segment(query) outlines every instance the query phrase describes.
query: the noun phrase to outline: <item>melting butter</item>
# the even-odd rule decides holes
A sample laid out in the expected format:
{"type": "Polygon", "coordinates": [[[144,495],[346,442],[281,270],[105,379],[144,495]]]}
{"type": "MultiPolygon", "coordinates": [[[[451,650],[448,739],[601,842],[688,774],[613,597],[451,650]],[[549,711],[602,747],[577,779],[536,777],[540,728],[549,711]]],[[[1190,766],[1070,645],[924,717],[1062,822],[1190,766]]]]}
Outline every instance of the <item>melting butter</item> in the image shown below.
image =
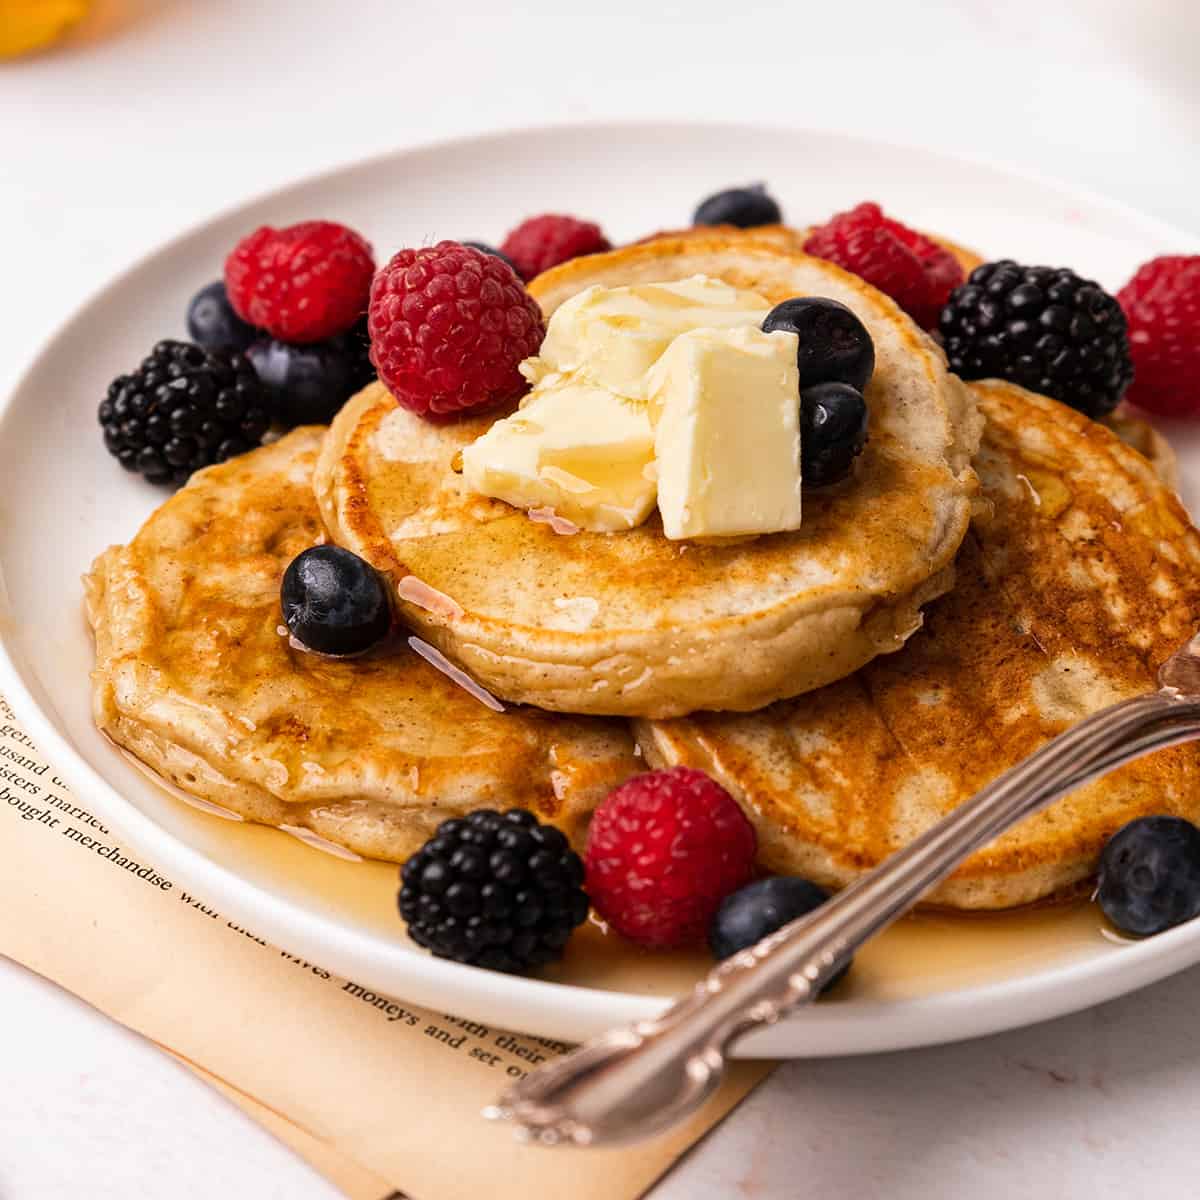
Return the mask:
{"type": "Polygon", "coordinates": [[[648,283],[612,288],[592,286],[565,302],[552,315],[539,356],[523,364],[522,371],[535,385],[556,373],[577,373],[603,388],[630,399],[645,399],[646,374],[677,336],[694,328],[758,327],[771,306],[761,295],[700,274],[681,281],[648,283]]]}
{"type": "Polygon", "coordinates": [[[666,536],[671,539],[734,537],[794,530],[801,525],[801,441],[799,418],[798,340],[796,334],[743,327],[731,329],[697,329],[678,336],[649,375],[649,401],[652,414],[657,413],[655,455],[658,471],[658,503],[666,536]]]}
{"type": "Polygon", "coordinates": [[[579,528],[606,532],[632,528],[646,519],[655,504],[656,486],[644,471],[654,456],[654,437],[646,406],[631,402],[585,380],[567,379],[533,393],[519,413],[500,421],[463,451],[463,477],[469,488],[525,509],[549,508],[579,528]]]}

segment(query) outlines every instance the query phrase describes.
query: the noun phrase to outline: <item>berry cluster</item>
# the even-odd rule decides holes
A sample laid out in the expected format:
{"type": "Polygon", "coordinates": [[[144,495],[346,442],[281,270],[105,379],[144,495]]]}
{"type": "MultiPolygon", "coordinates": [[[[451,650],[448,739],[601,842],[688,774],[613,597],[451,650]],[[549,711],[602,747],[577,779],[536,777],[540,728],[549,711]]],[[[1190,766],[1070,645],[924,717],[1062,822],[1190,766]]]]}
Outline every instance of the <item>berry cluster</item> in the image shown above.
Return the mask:
{"type": "Polygon", "coordinates": [[[237,244],[227,260],[225,279],[210,283],[193,296],[185,317],[192,342],[161,342],[135,372],[115,378],[98,410],[106,446],[123,465],[155,483],[184,483],[193,471],[257,446],[270,427],[329,422],[346,399],[372,379],[365,323],[368,291],[374,267],[370,246],[354,231],[330,221],[311,221],[280,229],[262,227],[237,244]]]}
{"type": "Polygon", "coordinates": [[[614,931],[647,950],[708,944],[716,958],[727,958],[822,904],[828,895],[813,883],[788,876],[752,882],[757,840],[753,827],[731,795],[702,771],[679,767],[635,776],[610,794],[593,815],[583,861],[570,848],[563,834],[523,810],[482,810],[445,822],[404,867],[398,905],[414,941],[440,957],[503,971],[534,969],[560,956],[573,930],[586,918],[589,904],[614,931]]]}
{"type": "Polygon", "coordinates": [[[855,460],[865,447],[868,435],[868,409],[863,392],[873,373],[875,356],[873,339],[859,318],[845,305],[824,297],[797,297],[783,301],[768,314],[762,325],[764,332],[785,331],[797,334],[800,395],[802,478],[806,487],[824,487],[849,476],[855,460]]]}
{"type": "MultiPolygon", "coordinates": [[[[581,255],[607,251],[612,245],[597,224],[562,214],[542,214],[517,224],[498,249],[481,242],[442,242],[430,248],[401,250],[376,274],[371,247],[357,232],[335,222],[315,220],[280,228],[262,226],[238,242],[226,260],[224,277],[195,293],[186,316],[193,351],[154,352],[137,371],[115,379],[99,411],[106,444],[123,465],[156,482],[183,482],[193,470],[257,444],[268,427],[329,422],[346,399],[378,374],[400,404],[431,420],[449,420],[511,402],[526,387],[516,367],[539,348],[545,321],[521,282],[581,255]],[[160,396],[168,370],[188,379],[160,396]]],[[[1057,398],[1096,418],[1109,413],[1123,397],[1151,411],[1177,417],[1200,412],[1200,256],[1166,256],[1144,265],[1116,297],[1067,269],[992,262],[977,268],[966,282],[951,250],[865,201],[808,232],[805,251],[840,265],[889,295],[924,328],[939,328],[952,369],[965,378],[1000,377],[1057,398]]],[[[852,313],[830,300],[796,298],[776,307],[764,329],[792,329],[801,336],[803,478],[812,487],[844,478],[866,442],[867,413],[862,393],[874,363],[870,339],[852,313]]],[[[761,183],[714,192],[695,209],[693,224],[752,228],[780,223],[783,210],[761,183]]]]}

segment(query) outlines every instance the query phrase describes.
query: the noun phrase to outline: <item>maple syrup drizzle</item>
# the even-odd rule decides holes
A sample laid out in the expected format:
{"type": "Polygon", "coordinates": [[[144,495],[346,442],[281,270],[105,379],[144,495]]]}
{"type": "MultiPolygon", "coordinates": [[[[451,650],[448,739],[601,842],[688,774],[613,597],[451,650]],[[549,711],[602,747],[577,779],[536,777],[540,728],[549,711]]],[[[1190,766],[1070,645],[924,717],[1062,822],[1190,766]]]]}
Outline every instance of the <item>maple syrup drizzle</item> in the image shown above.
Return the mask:
{"type": "MultiPolygon", "coordinates": [[[[929,911],[906,917],[863,948],[846,980],[831,991],[821,1004],[903,1000],[980,986],[1049,969],[1098,952],[1120,953],[1125,944],[1112,941],[1098,908],[1083,900],[1073,903],[974,915],[929,911]]],[[[264,826],[215,820],[189,807],[179,815],[190,828],[191,838],[209,857],[255,883],[351,928],[405,944],[404,926],[396,911],[399,866],[374,860],[352,861],[314,850],[292,836],[264,826]]],[[[574,933],[563,960],[541,971],[542,978],[564,984],[645,995],[672,996],[688,989],[714,965],[707,951],[648,952],[631,946],[594,918],[574,933]]]]}

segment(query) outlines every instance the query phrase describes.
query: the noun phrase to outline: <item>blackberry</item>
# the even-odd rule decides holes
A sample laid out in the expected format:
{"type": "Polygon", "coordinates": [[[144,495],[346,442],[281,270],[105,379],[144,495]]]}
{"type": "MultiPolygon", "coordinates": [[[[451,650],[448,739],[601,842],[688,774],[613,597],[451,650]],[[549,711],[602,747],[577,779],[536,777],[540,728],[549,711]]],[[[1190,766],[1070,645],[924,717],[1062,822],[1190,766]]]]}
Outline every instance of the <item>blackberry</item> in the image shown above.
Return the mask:
{"type": "Polygon", "coordinates": [[[239,356],[215,353],[189,342],[161,340],[135,372],[115,378],[97,411],[107,449],[124,467],[157,484],[185,482],[195,470],[240,454],[259,444],[271,423],[267,403],[254,369],[239,356]]]}
{"type": "Polygon", "coordinates": [[[966,282],[953,291],[940,316],[940,327],[951,369],[964,379],[992,377],[1008,380],[1067,404],[1097,420],[1114,410],[1134,376],[1126,320],[1117,301],[1097,284],[1065,268],[1023,266],[1008,259],[976,267],[966,282]]]}
{"type": "Polygon", "coordinates": [[[573,930],[586,919],[590,904],[582,888],[584,866],[559,829],[539,823],[532,813],[520,808],[504,812],[484,809],[442,823],[428,842],[404,864],[398,905],[413,940],[439,957],[498,971],[515,972],[544,965],[560,957],[573,930]]]}

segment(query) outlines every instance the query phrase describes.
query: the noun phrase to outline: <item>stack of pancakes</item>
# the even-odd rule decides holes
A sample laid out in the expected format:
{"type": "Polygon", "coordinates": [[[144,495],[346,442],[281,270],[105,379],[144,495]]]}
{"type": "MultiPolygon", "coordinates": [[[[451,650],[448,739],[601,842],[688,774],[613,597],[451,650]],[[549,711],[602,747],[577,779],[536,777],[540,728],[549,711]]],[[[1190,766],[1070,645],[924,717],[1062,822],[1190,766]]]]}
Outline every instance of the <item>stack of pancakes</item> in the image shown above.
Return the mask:
{"type": "MultiPolygon", "coordinates": [[[[444,818],[480,807],[526,806],[582,844],[590,814],[611,788],[640,769],[682,763],[705,769],[732,791],[758,829],[762,867],[839,887],[873,866],[1057,732],[1105,704],[1155,687],[1155,666],[1192,633],[1200,610],[1200,540],[1166,480],[1171,454],[1142,424],[1126,419],[1117,434],[1052,401],[1000,382],[965,385],[947,371],[942,351],[886,297],[837,267],[802,255],[794,230],[693,230],[570,262],[530,285],[547,314],[584,287],[712,275],[776,301],[798,294],[827,295],[852,307],[873,335],[877,366],[868,390],[870,441],[851,481],[805,498],[804,526],[797,532],[722,544],[668,542],[656,517],[629,533],[569,533],[464,488],[457,457],[498,414],[434,426],[399,408],[379,383],[350,400],[329,428],[301,428],[266,447],[200,473],[150,518],[130,544],[105,551],[85,582],[98,659],[93,679],[96,723],[115,742],[184,791],[264,823],[303,828],[367,856],[402,862],[444,818]],[[304,651],[279,623],[279,579],[296,553],[329,539],[370,560],[393,584],[402,635],[362,659],[334,660],[304,651]],[[428,659],[465,671],[480,687],[465,689],[428,659]]],[[[1130,818],[1158,811],[1200,816],[1200,750],[1182,746],[1126,767],[1024,823],[969,860],[930,899],[963,910],[1002,908],[1069,893],[1093,872],[1103,841],[1130,818]]]]}

